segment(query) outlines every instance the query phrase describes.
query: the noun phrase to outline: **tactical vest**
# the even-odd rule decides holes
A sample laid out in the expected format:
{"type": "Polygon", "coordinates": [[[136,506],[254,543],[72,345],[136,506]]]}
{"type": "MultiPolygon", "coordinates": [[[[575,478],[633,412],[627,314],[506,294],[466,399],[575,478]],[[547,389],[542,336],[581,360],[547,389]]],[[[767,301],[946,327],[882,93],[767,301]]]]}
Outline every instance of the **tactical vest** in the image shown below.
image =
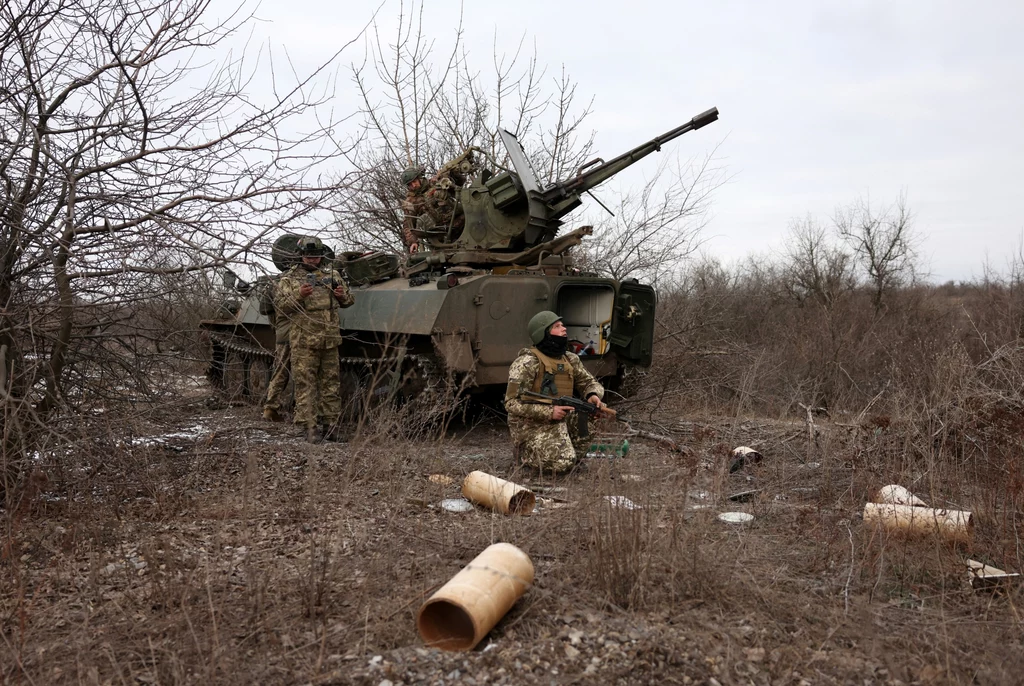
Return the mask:
{"type": "Polygon", "coordinates": [[[567,358],[563,357],[558,359],[552,358],[544,354],[535,347],[530,350],[541,362],[542,368],[536,376],[532,389],[533,392],[554,397],[561,396],[572,396],[574,388],[574,379],[572,367],[567,358]]]}

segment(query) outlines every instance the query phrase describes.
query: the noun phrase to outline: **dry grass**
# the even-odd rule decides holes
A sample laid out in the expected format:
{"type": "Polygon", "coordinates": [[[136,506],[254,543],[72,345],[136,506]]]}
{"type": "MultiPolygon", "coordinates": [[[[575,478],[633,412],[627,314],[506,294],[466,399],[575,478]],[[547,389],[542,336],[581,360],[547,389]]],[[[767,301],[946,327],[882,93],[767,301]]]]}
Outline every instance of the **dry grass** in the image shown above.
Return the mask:
{"type": "Polygon", "coordinates": [[[305,446],[286,427],[260,422],[254,407],[207,411],[202,404],[182,405],[107,425],[102,449],[79,449],[43,459],[49,481],[28,506],[5,512],[0,673],[8,683],[435,683],[472,679],[478,683],[637,682],[809,683],[1011,683],[1021,669],[1021,588],[1002,595],[977,594],[967,588],[963,560],[969,556],[1019,570],[1020,492],[997,487],[989,470],[1017,469],[1007,462],[985,468],[920,453],[916,427],[874,417],[855,427],[819,423],[816,444],[809,446],[802,422],[710,418],[682,423],[666,414],[660,420],[691,449],[687,457],[641,441],[625,461],[592,461],[586,473],[537,484],[547,496],[535,516],[511,518],[481,511],[452,516],[436,506],[470,470],[509,475],[511,463],[504,426],[492,419],[415,439],[393,438],[402,413],[382,407],[349,444],[305,446]],[[476,652],[453,656],[423,649],[413,627],[420,602],[490,542],[510,541],[530,553],[538,572],[535,585],[476,652]],[[979,520],[974,546],[959,550],[937,540],[897,540],[864,527],[858,514],[874,488],[891,481],[905,483],[932,502],[976,508],[979,520]],[[736,444],[753,444],[767,456],[760,465],[728,475],[728,450],[736,444]],[[738,508],[756,515],[754,524],[738,528],[716,521],[714,512],[738,508]],[[138,437],[182,433],[161,442],[125,442],[127,432],[138,437]],[[748,503],[730,503],[727,494],[760,488],[748,503]],[[449,474],[457,483],[446,488],[425,479],[431,473],[449,474]],[[642,509],[614,507],[609,496],[625,496],[642,509]]]}

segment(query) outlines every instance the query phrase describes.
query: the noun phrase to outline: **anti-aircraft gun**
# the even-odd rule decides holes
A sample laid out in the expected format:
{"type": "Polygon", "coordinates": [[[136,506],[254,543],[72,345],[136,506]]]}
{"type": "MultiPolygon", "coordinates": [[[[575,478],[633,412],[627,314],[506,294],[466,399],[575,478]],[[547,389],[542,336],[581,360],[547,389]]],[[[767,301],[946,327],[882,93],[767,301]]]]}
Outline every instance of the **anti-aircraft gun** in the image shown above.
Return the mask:
{"type": "MultiPolygon", "coordinates": [[[[463,229],[455,236],[431,232],[423,232],[423,238],[430,250],[427,254],[413,255],[409,262],[409,273],[428,270],[442,265],[457,264],[495,265],[531,262],[536,255],[558,248],[562,251],[580,242],[583,233],[571,239],[554,242],[564,217],[582,204],[582,195],[653,152],[659,151],[664,144],[686,133],[718,120],[718,108],[711,108],[682,125],[606,162],[599,157],[583,165],[575,177],[543,188],[519,141],[506,130],[498,130],[514,169],[496,174],[485,169],[461,189],[460,200],[463,229]]],[[[470,151],[455,160],[462,163],[470,151]]]]}
{"type": "MultiPolygon", "coordinates": [[[[384,380],[387,393],[409,396],[435,391],[447,383],[471,390],[499,389],[507,382],[508,368],[520,349],[530,346],[526,324],[537,311],[552,310],[562,315],[572,346],[592,374],[613,384],[629,366],[650,366],[653,354],[655,291],[633,279],[620,281],[582,273],[574,266],[570,249],[592,232],[588,225],[559,236],[563,217],[581,205],[585,193],[678,137],[718,120],[715,107],[609,161],[595,159],[582,166],[574,177],[544,187],[514,134],[499,130],[512,168],[496,171],[483,167],[483,153],[471,147],[434,176],[457,200],[458,219],[445,226],[417,226],[425,251],[404,257],[382,253],[340,253],[337,262],[352,285],[355,304],[340,311],[343,342],[340,351],[344,396],[358,400],[384,380]]],[[[250,359],[270,359],[269,319],[244,306],[235,320],[203,323],[222,350],[236,350],[250,359]]],[[[244,377],[250,394],[257,397],[261,391],[246,365],[244,377]]]]}

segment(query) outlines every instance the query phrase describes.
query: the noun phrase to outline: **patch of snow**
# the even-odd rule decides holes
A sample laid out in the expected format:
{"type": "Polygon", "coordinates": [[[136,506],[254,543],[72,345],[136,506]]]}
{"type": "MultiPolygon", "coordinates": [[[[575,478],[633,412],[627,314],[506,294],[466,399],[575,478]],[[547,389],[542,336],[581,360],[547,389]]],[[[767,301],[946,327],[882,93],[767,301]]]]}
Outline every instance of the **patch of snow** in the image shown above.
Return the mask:
{"type": "Polygon", "coordinates": [[[197,440],[209,434],[211,429],[199,423],[198,425],[184,429],[180,431],[157,436],[139,437],[132,440],[132,445],[144,446],[164,444],[169,440],[174,439],[197,440]]]}
{"type": "Polygon", "coordinates": [[[605,500],[609,501],[612,507],[615,507],[630,510],[638,510],[643,508],[624,496],[610,495],[605,497],[605,500]]]}

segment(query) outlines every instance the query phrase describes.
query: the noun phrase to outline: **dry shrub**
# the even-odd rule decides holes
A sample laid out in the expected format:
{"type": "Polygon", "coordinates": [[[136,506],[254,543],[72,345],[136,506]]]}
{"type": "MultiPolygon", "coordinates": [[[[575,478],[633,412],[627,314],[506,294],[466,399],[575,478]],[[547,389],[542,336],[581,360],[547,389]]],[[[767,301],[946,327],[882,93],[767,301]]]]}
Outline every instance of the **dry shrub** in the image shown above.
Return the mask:
{"type": "Polygon", "coordinates": [[[709,536],[704,518],[685,519],[680,512],[658,507],[641,498],[636,503],[645,509],[629,510],[605,500],[592,503],[582,513],[582,547],[577,557],[588,588],[612,607],[637,611],[644,611],[690,599],[719,597],[730,584],[721,573],[722,568],[730,566],[729,556],[716,537],[709,536]]]}
{"type": "Polygon", "coordinates": [[[871,290],[855,287],[822,297],[808,297],[792,290],[790,273],[776,265],[751,261],[730,271],[713,262],[698,264],[660,295],[655,366],[638,396],[696,411],[781,416],[798,410],[800,404],[826,408],[833,414],[859,413],[866,407],[899,414],[950,392],[950,355],[965,355],[973,366],[985,364],[1001,346],[1014,343],[1024,309],[1017,285],[911,286],[890,292],[883,307],[876,308],[871,290]],[[901,403],[911,394],[913,406],[885,404],[899,386],[901,403]]]}

